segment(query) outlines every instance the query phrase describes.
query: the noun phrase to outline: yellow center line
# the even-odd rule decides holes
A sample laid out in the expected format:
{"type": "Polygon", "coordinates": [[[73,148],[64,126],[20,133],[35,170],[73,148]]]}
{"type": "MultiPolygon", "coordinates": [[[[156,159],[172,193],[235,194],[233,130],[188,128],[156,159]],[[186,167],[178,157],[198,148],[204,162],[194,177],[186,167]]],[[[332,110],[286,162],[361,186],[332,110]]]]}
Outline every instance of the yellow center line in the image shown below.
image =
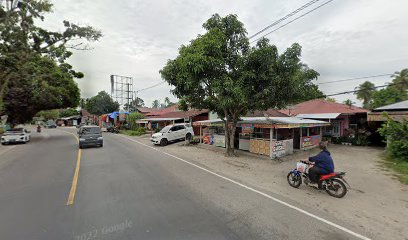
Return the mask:
{"type": "MultiPolygon", "coordinates": [[[[78,152],[77,157],[76,166],[73,178],[71,187],[66,205],[69,206],[69,205],[73,205],[75,198],[76,190],[78,181],[80,166],[82,150],[83,149],[79,149],[78,152]]],[[[79,139],[77,135],[71,132],[60,130],[61,131],[68,133],[72,135],[76,138],[76,139],[79,144],[79,139]]]]}
{"type": "Polygon", "coordinates": [[[66,205],[72,205],[74,202],[77,185],[79,173],[80,167],[81,157],[82,149],[80,149],[78,150],[77,161],[75,171],[73,179],[72,184],[69,195],[68,200],[66,205]]]}

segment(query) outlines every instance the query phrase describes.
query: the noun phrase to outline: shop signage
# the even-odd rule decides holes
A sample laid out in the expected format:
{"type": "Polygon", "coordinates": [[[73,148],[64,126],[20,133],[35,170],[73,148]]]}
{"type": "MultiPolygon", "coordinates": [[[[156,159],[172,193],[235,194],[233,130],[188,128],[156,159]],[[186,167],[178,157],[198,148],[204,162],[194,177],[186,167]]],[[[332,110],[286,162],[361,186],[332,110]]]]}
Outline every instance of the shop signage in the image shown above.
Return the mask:
{"type": "Polygon", "coordinates": [[[275,141],[273,145],[272,150],[274,152],[279,151],[283,151],[285,150],[284,143],[283,141],[275,141]]]}
{"type": "Polygon", "coordinates": [[[315,135],[313,136],[302,137],[302,148],[306,148],[318,145],[319,141],[320,143],[321,137],[320,135],[315,135]]]}
{"type": "Polygon", "coordinates": [[[271,150],[271,158],[281,157],[287,155],[292,154],[293,152],[293,139],[289,139],[287,140],[283,140],[279,141],[273,140],[271,144],[272,149],[271,150]]]}
{"type": "Polygon", "coordinates": [[[244,133],[248,133],[253,132],[254,126],[254,124],[241,124],[243,134],[244,133]]]}
{"type": "Polygon", "coordinates": [[[220,127],[224,127],[224,123],[222,122],[206,123],[193,122],[193,126],[207,126],[220,127]]]}
{"type": "Polygon", "coordinates": [[[326,126],[331,125],[328,123],[324,123],[320,124],[254,124],[254,127],[259,128],[274,128],[278,129],[283,128],[295,128],[312,127],[326,126]]]}

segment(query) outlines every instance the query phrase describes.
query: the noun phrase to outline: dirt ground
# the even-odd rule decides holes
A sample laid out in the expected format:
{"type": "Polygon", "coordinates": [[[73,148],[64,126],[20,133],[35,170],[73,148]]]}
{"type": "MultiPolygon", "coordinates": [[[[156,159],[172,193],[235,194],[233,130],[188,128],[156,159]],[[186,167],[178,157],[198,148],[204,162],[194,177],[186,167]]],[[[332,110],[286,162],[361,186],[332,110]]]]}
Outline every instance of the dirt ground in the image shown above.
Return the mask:
{"type": "MultiPolygon", "coordinates": [[[[393,173],[383,168],[381,162],[381,155],[384,150],[380,148],[334,145],[328,146],[335,163],[336,170],[347,172],[346,179],[352,187],[343,199],[337,199],[330,196],[325,192],[303,185],[298,189],[290,187],[287,182],[286,177],[287,173],[296,166],[296,162],[318,153],[317,149],[306,151],[300,151],[276,161],[268,158],[241,152],[237,157],[224,157],[224,149],[206,145],[196,146],[182,146],[182,143],[174,143],[162,148],[162,150],[188,160],[196,162],[214,171],[242,182],[283,196],[306,207],[324,212],[342,221],[358,227],[364,232],[368,233],[376,239],[408,239],[408,186],[402,184],[395,178],[393,173]]],[[[145,137],[136,137],[140,141],[148,143],[149,139],[145,137]]]]}

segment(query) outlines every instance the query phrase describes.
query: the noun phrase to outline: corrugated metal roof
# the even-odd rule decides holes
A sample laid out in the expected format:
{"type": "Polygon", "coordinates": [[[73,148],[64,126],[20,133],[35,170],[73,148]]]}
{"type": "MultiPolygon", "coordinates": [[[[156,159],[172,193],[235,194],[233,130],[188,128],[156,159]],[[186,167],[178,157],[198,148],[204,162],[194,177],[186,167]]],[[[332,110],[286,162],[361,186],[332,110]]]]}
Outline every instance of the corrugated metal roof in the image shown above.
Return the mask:
{"type": "Polygon", "coordinates": [[[384,106],[374,109],[375,111],[386,110],[401,110],[408,109],[408,100],[404,100],[406,101],[403,101],[388,105],[384,106]]]}
{"type": "Polygon", "coordinates": [[[318,113],[316,114],[299,114],[295,116],[299,118],[314,119],[334,119],[338,117],[341,113],[318,113]]]}

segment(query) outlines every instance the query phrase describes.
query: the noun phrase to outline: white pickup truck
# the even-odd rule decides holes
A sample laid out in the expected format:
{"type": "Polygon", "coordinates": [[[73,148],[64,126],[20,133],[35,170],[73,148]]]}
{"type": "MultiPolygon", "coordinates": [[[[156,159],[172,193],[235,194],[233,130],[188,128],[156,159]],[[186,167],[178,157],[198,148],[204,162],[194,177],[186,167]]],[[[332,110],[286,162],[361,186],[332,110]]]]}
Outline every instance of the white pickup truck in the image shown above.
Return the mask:
{"type": "Polygon", "coordinates": [[[190,124],[185,123],[181,123],[179,124],[169,125],[163,128],[160,132],[153,134],[151,138],[151,142],[154,144],[159,144],[162,146],[166,146],[169,142],[179,140],[191,140],[194,135],[194,133],[193,129],[190,124]]]}

